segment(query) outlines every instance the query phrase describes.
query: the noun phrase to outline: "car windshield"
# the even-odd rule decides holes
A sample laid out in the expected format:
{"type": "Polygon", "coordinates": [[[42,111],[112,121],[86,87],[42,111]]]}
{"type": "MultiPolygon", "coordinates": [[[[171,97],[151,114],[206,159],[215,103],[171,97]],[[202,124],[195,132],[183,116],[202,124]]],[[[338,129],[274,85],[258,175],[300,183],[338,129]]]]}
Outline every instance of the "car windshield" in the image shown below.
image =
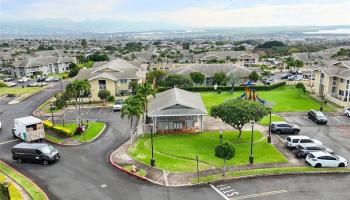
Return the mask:
{"type": "Polygon", "coordinates": [[[320,117],[324,117],[323,113],[321,112],[315,112],[316,114],[316,116],[320,117]]]}
{"type": "Polygon", "coordinates": [[[48,145],[46,146],[42,148],[41,147],[41,151],[45,154],[49,154],[53,152],[54,151],[56,150],[52,147],[53,146],[48,145]]]}

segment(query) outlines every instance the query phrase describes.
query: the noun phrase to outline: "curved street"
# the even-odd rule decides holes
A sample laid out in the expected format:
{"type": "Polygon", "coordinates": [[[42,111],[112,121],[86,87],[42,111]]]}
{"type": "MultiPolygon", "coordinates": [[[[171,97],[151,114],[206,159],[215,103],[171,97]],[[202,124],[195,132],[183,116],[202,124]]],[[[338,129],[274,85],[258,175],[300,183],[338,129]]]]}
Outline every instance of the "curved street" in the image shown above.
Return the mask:
{"type": "MultiPolygon", "coordinates": [[[[0,159],[4,161],[29,177],[45,190],[51,199],[77,200],[84,199],[106,200],[110,199],[133,200],[180,200],[189,199],[193,200],[248,199],[348,199],[350,182],[350,175],[315,175],[293,176],[280,176],[239,180],[235,181],[225,181],[212,185],[206,184],[198,186],[188,187],[169,188],[155,185],[129,176],[113,167],[109,162],[109,155],[119,146],[129,139],[129,122],[120,118],[119,113],[103,112],[95,118],[107,122],[108,127],[102,136],[91,143],[73,147],[66,147],[56,146],[61,153],[62,159],[57,163],[46,167],[38,164],[19,164],[11,160],[10,148],[20,141],[13,141],[11,132],[14,118],[31,115],[34,109],[59,90],[59,85],[33,96],[18,104],[10,105],[4,103],[0,104],[0,120],[3,124],[3,128],[0,133],[0,159]]],[[[328,131],[327,127],[322,127],[320,131],[328,131]]]]}

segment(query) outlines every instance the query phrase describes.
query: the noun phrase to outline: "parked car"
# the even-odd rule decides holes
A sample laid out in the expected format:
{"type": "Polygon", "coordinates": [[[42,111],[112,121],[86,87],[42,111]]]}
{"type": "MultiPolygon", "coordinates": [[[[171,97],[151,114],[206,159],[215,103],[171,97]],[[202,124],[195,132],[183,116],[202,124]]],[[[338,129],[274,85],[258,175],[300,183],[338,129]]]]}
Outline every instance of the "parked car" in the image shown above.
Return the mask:
{"type": "Polygon", "coordinates": [[[44,165],[55,162],[60,159],[60,156],[59,151],[50,145],[43,143],[21,143],[12,147],[12,158],[18,162],[18,163],[27,162],[34,162],[41,163],[44,165]]]}
{"type": "Polygon", "coordinates": [[[263,83],[267,85],[270,85],[274,83],[275,82],[274,79],[266,79],[268,80],[264,80],[263,83]]]}
{"type": "Polygon", "coordinates": [[[122,109],[123,105],[123,100],[119,99],[117,100],[116,100],[115,104],[113,106],[113,111],[120,111],[122,109]]]}
{"type": "Polygon", "coordinates": [[[29,78],[24,76],[24,77],[21,78],[17,81],[20,83],[26,82],[29,81],[29,78]]]}
{"type": "Polygon", "coordinates": [[[42,76],[38,78],[37,81],[38,82],[45,82],[46,78],[45,76],[42,76]]]}
{"type": "Polygon", "coordinates": [[[15,82],[6,82],[6,84],[10,87],[14,87],[18,84],[15,82]]]}
{"type": "Polygon", "coordinates": [[[52,82],[56,82],[60,81],[60,78],[54,77],[52,80],[52,82]]]}
{"type": "Polygon", "coordinates": [[[345,109],[344,114],[348,117],[350,117],[350,108],[346,108],[348,109],[345,109]]]}
{"type": "Polygon", "coordinates": [[[6,82],[10,82],[14,81],[14,78],[6,78],[2,81],[6,82]]]}
{"type": "Polygon", "coordinates": [[[299,145],[301,144],[308,143],[314,143],[319,145],[323,145],[321,144],[323,143],[317,140],[309,138],[311,137],[299,135],[297,136],[288,136],[286,139],[285,143],[286,147],[290,148],[294,148],[299,145]]]}
{"type": "Polygon", "coordinates": [[[308,115],[308,118],[315,122],[317,124],[327,124],[328,120],[326,116],[320,111],[310,110],[307,115],[308,115]]]}
{"type": "Polygon", "coordinates": [[[278,134],[286,133],[287,134],[299,134],[301,128],[296,125],[285,122],[274,122],[272,123],[271,124],[271,132],[278,134]]]}
{"type": "Polygon", "coordinates": [[[2,129],[2,124],[0,120],[0,129],[2,129]]]}
{"type": "Polygon", "coordinates": [[[45,80],[45,82],[52,82],[54,79],[54,77],[47,77],[45,80]]]}
{"type": "Polygon", "coordinates": [[[281,76],[281,79],[288,79],[290,75],[289,74],[285,74],[281,76]]]}
{"type": "Polygon", "coordinates": [[[326,152],[320,151],[316,151],[318,152],[313,152],[308,154],[306,158],[306,162],[310,164],[313,167],[319,168],[320,167],[346,167],[348,164],[347,160],[344,158],[340,156],[336,155],[332,155],[326,152]]]}
{"type": "Polygon", "coordinates": [[[306,158],[307,154],[311,153],[312,152],[321,151],[326,152],[332,154],[335,152],[331,149],[327,147],[323,146],[313,143],[304,143],[297,146],[295,151],[294,152],[295,156],[299,158],[306,158]]]}
{"type": "Polygon", "coordinates": [[[42,87],[47,85],[47,82],[41,82],[37,83],[38,88],[39,87],[42,87]]]}

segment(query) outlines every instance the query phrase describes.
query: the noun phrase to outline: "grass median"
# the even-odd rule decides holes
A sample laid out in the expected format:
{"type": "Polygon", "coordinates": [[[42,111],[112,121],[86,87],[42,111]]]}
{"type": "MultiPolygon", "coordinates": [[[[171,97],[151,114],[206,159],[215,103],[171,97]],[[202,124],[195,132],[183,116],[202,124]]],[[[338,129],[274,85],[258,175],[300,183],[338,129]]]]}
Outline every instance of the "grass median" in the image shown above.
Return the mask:
{"type": "Polygon", "coordinates": [[[1,87],[0,92],[0,96],[8,94],[22,95],[27,94],[33,94],[42,90],[42,88],[40,87],[24,87],[26,88],[18,87],[9,88],[5,87],[1,87]]]}
{"type": "MultiPolygon", "coordinates": [[[[271,117],[271,122],[284,122],[285,120],[284,118],[276,114],[272,114],[271,117]]],[[[265,116],[262,120],[261,119],[258,123],[262,125],[269,126],[270,122],[270,115],[265,116]]]]}
{"type": "MultiPolygon", "coordinates": [[[[199,158],[199,166],[200,170],[218,168],[223,166],[223,160],[215,157],[215,147],[220,143],[219,132],[207,132],[202,134],[190,135],[162,135],[154,137],[154,145],[156,164],[157,167],[171,172],[192,172],[196,171],[196,164],[195,160],[197,154],[199,158]]],[[[228,166],[237,165],[245,165],[249,163],[250,145],[251,136],[250,131],[243,131],[241,138],[238,138],[238,131],[223,132],[223,139],[228,141],[234,144],[236,151],[236,156],[227,162],[228,166]]],[[[254,141],[253,152],[255,160],[254,160],[256,164],[269,163],[278,163],[287,162],[287,159],[272,145],[267,143],[260,132],[256,131],[254,133],[254,141]]],[[[145,164],[149,164],[151,157],[150,137],[148,136],[141,137],[133,148],[129,149],[129,154],[134,159],[145,164]]]]}
{"type": "MultiPolygon", "coordinates": [[[[101,122],[90,122],[89,121],[87,130],[83,133],[81,134],[77,134],[71,137],[71,139],[78,141],[82,143],[91,141],[98,136],[98,135],[103,129],[106,125],[105,123],[101,122]]],[[[67,137],[60,136],[47,133],[45,137],[46,140],[56,143],[60,144],[64,142],[65,139],[67,139],[67,137]]],[[[77,127],[77,125],[75,124],[65,124],[65,126],[64,127],[69,129],[73,132],[75,132],[77,127]]]]}
{"type": "Polygon", "coordinates": [[[42,190],[35,184],[26,177],[20,173],[12,169],[12,168],[0,161],[0,171],[5,174],[12,179],[17,182],[20,186],[24,188],[32,198],[32,199],[39,200],[45,200],[47,199],[46,196],[42,190]]]}

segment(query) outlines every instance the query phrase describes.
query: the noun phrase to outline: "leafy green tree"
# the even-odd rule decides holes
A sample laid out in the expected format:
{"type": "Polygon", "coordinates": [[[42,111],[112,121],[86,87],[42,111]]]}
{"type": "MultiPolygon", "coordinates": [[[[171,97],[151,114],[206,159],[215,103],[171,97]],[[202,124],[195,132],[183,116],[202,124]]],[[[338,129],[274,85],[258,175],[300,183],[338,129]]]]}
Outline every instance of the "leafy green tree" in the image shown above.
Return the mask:
{"type": "Polygon", "coordinates": [[[287,69],[298,69],[303,67],[304,65],[303,61],[297,60],[292,57],[287,57],[289,58],[286,58],[284,62],[286,63],[287,67],[287,69]]]}
{"type": "Polygon", "coordinates": [[[228,81],[230,84],[232,88],[231,90],[232,94],[234,92],[234,88],[236,84],[238,85],[242,83],[243,79],[243,77],[241,73],[239,72],[233,72],[231,73],[230,73],[228,77],[228,81]]]}
{"type": "Polygon", "coordinates": [[[71,69],[70,70],[68,74],[68,75],[70,78],[74,77],[79,73],[80,69],[81,68],[76,67],[71,69]]]}
{"type": "Polygon", "coordinates": [[[265,48],[280,47],[284,46],[286,45],[282,42],[278,41],[270,41],[266,42],[257,46],[257,48],[265,48]]]}
{"type": "Polygon", "coordinates": [[[107,97],[111,96],[111,94],[109,90],[101,90],[98,92],[98,96],[102,101],[103,99],[103,103],[105,103],[105,101],[109,98],[107,97]]]}
{"type": "Polygon", "coordinates": [[[233,145],[227,141],[224,141],[223,143],[216,146],[215,149],[215,156],[224,160],[223,175],[224,177],[226,173],[226,162],[227,160],[231,160],[234,156],[235,158],[235,149],[233,145]]]}
{"type": "Polygon", "coordinates": [[[300,96],[301,92],[305,92],[306,90],[306,89],[303,83],[301,82],[300,82],[296,84],[296,87],[299,91],[298,96],[300,96]]]}
{"type": "Polygon", "coordinates": [[[192,82],[191,79],[188,78],[178,74],[171,74],[173,75],[168,75],[164,80],[164,86],[168,88],[178,87],[181,88],[187,88],[192,86],[192,82]]]}
{"type": "Polygon", "coordinates": [[[249,76],[249,78],[250,80],[255,82],[259,80],[259,75],[256,71],[252,71],[249,76]]]}
{"type": "Polygon", "coordinates": [[[199,85],[203,84],[203,83],[205,79],[204,73],[203,75],[201,72],[192,72],[191,74],[190,72],[190,77],[193,82],[199,85]]]}
{"type": "Polygon", "coordinates": [[[211,116],[216,118],[220,118],[224,122],[239,130],[239,137],[241,137],[242,129],[244,125],[248,123],[252,120],[257,122],[261,120],[264,116],[268,114],[270,109],[266,106],[260,103],[252,101],[245,100],[238,98],[240,99],[229,100],[219,105],[211,107],[211,116]]]}
{"type": "Polygon", "coordinates": [[[214,84],[216,84],[220,86],[222,86],[226,85],[227,79],[227,77],[225,73],[223,72],[218,72],[214,74],[213,80],[214,84]]]}

